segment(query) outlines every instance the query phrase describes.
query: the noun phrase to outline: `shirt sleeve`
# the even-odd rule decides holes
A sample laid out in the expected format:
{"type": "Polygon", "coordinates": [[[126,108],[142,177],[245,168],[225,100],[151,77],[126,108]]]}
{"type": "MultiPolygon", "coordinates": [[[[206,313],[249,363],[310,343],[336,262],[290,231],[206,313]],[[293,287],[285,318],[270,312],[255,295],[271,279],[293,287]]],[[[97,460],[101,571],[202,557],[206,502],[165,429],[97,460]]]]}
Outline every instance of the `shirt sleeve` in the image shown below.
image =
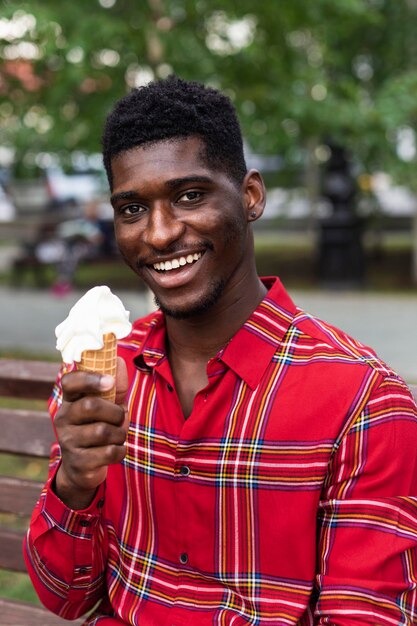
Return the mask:
{"type": "MultiPolygon", "coordinates": [[[[39,598],[48,609],[66,619],[74,619],[84,614],[105,597],[104,588],[104,576],[107,548],[106,532],[102,519],[102,512],[105,499],[105,484],[101,485],[91,505],[86,510],[74,511],[68,508],[54,493],[52,486],[60,461],[60,452],[58,444],[54,442],[51,453],[48,479],[34,510],[24,543],[23,550],[28,572],[39,598]]],[[[51,397],[49,407],[53,419],[61,403],[60,379],[64,372],[61,372],[51,397]]]]}
{"type": "Polygon", "coordinates": [[[366,401],[361,400],[367,390],[361,390],[361,398],[357,398],[352,420],[346,432],[338,442],[331,461],[319,513],[319,546],[317,583],[318,597],[316,605],[315,624],[330,624],[334,626],[411,624],[415,623],[417,612],[417,415],[415,403],[408,389],[400,379],[389,377],[379,383],[366,401]]]}

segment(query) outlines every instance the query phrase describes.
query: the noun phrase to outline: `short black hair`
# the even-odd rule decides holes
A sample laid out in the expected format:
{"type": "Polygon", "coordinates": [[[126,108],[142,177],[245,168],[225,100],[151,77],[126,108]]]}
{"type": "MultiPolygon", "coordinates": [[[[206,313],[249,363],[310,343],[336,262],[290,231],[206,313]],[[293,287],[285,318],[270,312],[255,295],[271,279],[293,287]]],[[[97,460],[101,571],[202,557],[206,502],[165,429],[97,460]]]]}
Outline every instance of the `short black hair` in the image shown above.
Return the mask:
{"type": "Polygon", "coordinates": [[[112,178],[111,161],[118,154],[141,145],[180,137],[199,136],[205,145],[204,161],[212,168],[223,172],[240,186],[247,171],[244,155],[241,129],[235,109],[229,98],[217,90],[197,82],[184,80],[174,75],[165,79],[152,82],[143,87],[133,89],[130,93],[118,101],[106,121],[102,138],[103,160],[111,189],[113,184],[112,178]]]}

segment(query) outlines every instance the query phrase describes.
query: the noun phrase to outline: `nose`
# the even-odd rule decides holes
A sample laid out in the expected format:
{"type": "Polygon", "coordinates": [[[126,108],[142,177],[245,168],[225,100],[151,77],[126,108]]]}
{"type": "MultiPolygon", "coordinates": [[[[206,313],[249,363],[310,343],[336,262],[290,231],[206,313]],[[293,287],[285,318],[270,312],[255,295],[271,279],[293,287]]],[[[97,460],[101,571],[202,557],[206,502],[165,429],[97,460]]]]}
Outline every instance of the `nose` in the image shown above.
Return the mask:
{"type": "Polygon", "coordinates": [[[185,230],[185,226],[182,221],[178,219],[170,208],[165,205],[160,204],[155,206],[150,209],[147,223],[143,233],[143,241],[152,248],[159,250],[164,250],[171,244],[179,239],[185,230]]]}

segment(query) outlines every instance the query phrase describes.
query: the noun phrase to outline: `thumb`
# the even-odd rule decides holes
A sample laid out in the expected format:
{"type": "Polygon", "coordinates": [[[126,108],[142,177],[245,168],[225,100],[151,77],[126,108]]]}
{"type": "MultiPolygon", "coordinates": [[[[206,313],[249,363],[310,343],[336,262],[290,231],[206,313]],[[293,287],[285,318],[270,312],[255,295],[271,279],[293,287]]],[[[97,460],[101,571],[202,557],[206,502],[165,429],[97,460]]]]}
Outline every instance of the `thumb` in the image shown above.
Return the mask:
{"type": "Polygon", "coordinates": [[[126,395],[128,390],[128,375],[126,363],[122,357],[117,357],[116,382],[116,398],[115,400],[116,404],[123,404],[126,395]]]}

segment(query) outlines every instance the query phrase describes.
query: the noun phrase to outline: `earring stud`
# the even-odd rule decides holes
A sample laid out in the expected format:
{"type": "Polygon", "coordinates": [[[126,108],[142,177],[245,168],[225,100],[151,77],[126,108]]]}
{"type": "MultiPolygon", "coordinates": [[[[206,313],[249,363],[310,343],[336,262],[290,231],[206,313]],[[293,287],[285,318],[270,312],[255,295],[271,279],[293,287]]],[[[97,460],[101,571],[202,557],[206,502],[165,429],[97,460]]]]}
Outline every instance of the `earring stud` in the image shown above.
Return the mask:
{"type": "Polygon", "coordinates": [[[250,214],[250,217],[255,218],[257,215],[256,211],[252,211],[250,214]]]}

